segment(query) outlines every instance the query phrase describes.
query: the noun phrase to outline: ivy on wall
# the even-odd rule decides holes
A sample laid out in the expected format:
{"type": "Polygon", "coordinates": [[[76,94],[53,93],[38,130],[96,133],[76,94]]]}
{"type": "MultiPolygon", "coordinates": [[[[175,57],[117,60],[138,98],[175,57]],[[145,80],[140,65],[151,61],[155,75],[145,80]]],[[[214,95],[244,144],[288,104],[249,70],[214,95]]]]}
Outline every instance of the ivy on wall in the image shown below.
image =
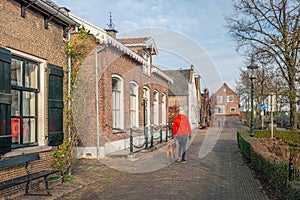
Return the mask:
{"type": "Polygon", "coordinates": [[[77,77],[81,67],[84,67],[82,63],[89,53],[97,46],[98,40],[94,36],[89,34],[85,29],[80,29],[77,34],[72,35],[71,40],[66,43],[66,53],[69,58],[71,58],[71,68],[70,73],[69,71],[69,67],[65,67],[65,71],[71,74],[65,77],[64,82],[67,86],[70,81],[70,90],[65,89],[65,125],[66,129],[65,133],[65,138],[63,144],[59,146],[53,153],[54,160],[53,161],[52,166],[60,171],[61,175],[64,176],[67,174],[74,164],[76,159],[76,149],[78,142],[78,133],[76,128],[74,116],[75,116],[74,99],[74,92],[76,88],[76,83],[77,77]]]}

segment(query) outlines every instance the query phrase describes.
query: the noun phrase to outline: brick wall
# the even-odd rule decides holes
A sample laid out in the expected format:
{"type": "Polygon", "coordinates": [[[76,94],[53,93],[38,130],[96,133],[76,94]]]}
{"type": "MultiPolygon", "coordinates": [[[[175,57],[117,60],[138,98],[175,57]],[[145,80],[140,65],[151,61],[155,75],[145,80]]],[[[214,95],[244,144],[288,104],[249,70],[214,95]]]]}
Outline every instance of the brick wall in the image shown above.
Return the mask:
{"type": "Polygon", "coordinates": [[[21,7],[19,2],[14,0],[0,0],[0,45],[4,47],[9,47],[42,58],[46,60],[50,63],[60,66],[64,66],[67,64],[66,53],[65,55],[63,36],[63,28],[52,20],[49,23],[48,29],[44,29],[44,15],[39,14],[32,10],[30,8],[26,9],[26,16],[24,19],[21,15],[21,7]]]}
{"type": "MultiPolygon", "coordinates": [[[[13,49],[45,60],[49,63],[62,67],[67,65],[67,60],[65,52],[63,37],[63,27],[52,20],[49,23],[48,29],[44,29],[44,16],[30,7],[26,11],[26,16],[24,19],[21,15],[21,7],[19,1],[11,0],[0,0],[0,46],[13,49]]],[[[24,166],[15,166],[17,167],[0,169],[0,181],[16,177],[25,173],[24,166]]],[[[42,161],[31,162],[33,163],[29,166],[33,171],[43,169],[49,169],[52,158],[51,152],[40,153],[42,161]]],[[[24,186],[19,186],[17,187],[8,189],[0,192],[0,199],[5,196],[16,195],[19,191],[24,192],[24,186]]],[[[46,71],[44,76],[45,80],[45,88],[48,89],[47,82],[48,75],[46,71]]],[[[47,109],[45,109],[46,111],[45,121],[47,122],[47,109]]],[[[48,102],[46,94],[45,102],[48,102]]],[[[45,134],[48,132],[45,129],[45,134]]],[[[47,123],[45,125],[47,128],[47,123]]]]}
{"type": "MultiPolygon", "coordinates": [[[[162,93],[168,95],[167,81],[154,74],[150,77],[142,73],[141,64],[137,62],[132,58],[127,55],[123,54],[115,48],[111,47],[107,47],[98,54],[99,68],[98,74],[99,78],[99,100],[100,132],[102,139],[100,139],[102,146],[105,141],[113,141],[123,139],[129,137],[129,131],[125,132],[126,133],[113,134],[112,127],[112,75],[117,75],[123,78],[124,84],[124,128],[126,129],[130,128],[130,90],[129,86],[131,80],[138,84],[139,102],[139,126],[143,128],[143,87],[147,86],[150,90],[151,123],[153,123],[153,93],[156,89],[159,93],[159,101],[161,104],[162,98],[162,93]]],[[[81,103],[76,102],[83,108],[82,112],[78,112],[78,118],[86,118],[85,122],[79,129],[80,146],[96,146],[96,126],[95,119],[96,117],[95,106],[95,53],[94,50],[83,63],[79,75],[79,82],[77,92],[81,98],[81,103]],[[81,96],[85,94],[85,98],[81,96]]],[[[161,113],[161,108],[159,108],[159,113],[161,113]]],[[[160,116],[160,123],[161,121],[161,114],[160,116]]]]}

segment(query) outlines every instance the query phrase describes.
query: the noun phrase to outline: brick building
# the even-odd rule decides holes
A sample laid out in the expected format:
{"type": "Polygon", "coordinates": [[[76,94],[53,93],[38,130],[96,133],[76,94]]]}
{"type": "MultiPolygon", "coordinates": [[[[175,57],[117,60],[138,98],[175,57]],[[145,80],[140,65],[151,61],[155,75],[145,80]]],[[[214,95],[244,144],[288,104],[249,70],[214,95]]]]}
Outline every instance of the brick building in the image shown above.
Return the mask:
{"type": "MultiPolygon", "coordinates": [[[[52,146],[56,146],[62,143],[63,137],[63,80],[64,72],[62,67],[67,65],[67,58],[65,52],[65,48],[64,38],[69,30],[78,25],[77,23],[66,15],[66,9],[59,8],[50,1],[40,0],[33,1],[1,0],[0,3],[0,151],[1,159],[6,159],[12,157],[16,157],[25,154],[40,153],[41,161],[35,162],[30,166],[33,172],[39,169],[49,169],[52,158],[51,152],[52,146]]],[[[24,166],[7,169],[0,169],[0,181],[10,179],[24,173],[24,166]]],[[[0,192],[0,198],[4,196],[8,196],[24,189],[23,185],[0,192]]]]}
{"type": "Polygon", "coordinates": [[[238,95],[230,88],[228,86],[225,82],[213,95],[214,103],[214,112],[215,116],[239,116],[240,114],[240,106],[239,108],[240,99],[238,95]]]}
{"type": "Polygon", "coordinates": [[[83,20],[76,16],[70,14],[71,17],[79,23],[87,30],[96,36],[100,41],[96,49],[91,52],[81,67],[78,80],[79,82],[77,92],[78,97],[76,101],[77,107],[80,110],[76,118],[78,123],[77,128],[79,133],[80,145],[78,149],[78,157],[84,157],[89,158],[102,157],[107,154],[119,150],[129,148],[129,129],[132,127],[141,129],[152,124],[158,125],[168,123],[167,116],[167,108],[168,82],[173,81],[169,77],[156,67],[152,65],[152,56],[157,54],[157,49],[153,38],[129,38],[117,39],[116,36],[117,31],[111,27],[105,31],[83,20]],[[95,99],[95,94],[99,97],[95,99]]]}

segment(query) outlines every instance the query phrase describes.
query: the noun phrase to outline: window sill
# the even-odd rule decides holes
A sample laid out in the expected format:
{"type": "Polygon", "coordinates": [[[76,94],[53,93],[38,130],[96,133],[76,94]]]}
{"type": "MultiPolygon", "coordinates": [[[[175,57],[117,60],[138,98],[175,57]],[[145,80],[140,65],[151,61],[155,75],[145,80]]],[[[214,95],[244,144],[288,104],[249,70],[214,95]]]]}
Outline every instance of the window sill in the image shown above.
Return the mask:
{"type": "Polygon", "coordinates": [[[24,148],[12,149],[12,151],[10,152],[5,154],[4,156],[5,158],[19,156],[25,154],[39,153],[42,152],[50,151],[53,148],[50,146],[37,146],[33,147],[28,147],[24,148]]]}

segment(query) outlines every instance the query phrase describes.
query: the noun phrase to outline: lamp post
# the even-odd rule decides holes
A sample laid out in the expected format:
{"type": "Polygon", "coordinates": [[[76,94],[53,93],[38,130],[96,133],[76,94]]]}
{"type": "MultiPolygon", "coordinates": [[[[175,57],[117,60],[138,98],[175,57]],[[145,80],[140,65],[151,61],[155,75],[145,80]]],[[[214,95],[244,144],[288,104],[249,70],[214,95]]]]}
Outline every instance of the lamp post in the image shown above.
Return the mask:
{"type": "Polygon", "coordinates": [[[252,54],[251,64],[247,68],[251,70],[250,81],[251,79],[251,115],[250,132],[250,136],[253,137],[254,137],[254,84],[253,84],[255,77],[256,79],[254,72],[255,74],[255,70],[259,67],[254,63],[254,59],[252,54]]]}

